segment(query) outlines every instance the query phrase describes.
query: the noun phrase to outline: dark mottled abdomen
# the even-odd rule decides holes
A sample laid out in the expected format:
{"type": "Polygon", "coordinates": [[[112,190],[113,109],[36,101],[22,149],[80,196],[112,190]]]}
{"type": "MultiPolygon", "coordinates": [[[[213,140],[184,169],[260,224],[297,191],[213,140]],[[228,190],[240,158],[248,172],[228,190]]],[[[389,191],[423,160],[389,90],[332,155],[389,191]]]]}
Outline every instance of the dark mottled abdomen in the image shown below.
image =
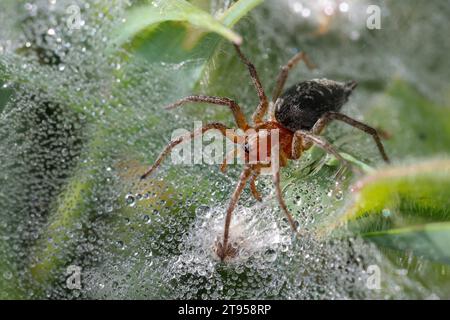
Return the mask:
{"type": "Polygon", "coordinates": [[[325,79],[316,79],[299,83],[288,89],[279,99],[276,104],[275,111],[275,116],[278,122],[287,128],[292,131],[303,130],[310,130],[321,116],[329,111],[339,111],[348,98],[351,93],[356,86],[356,82],[352,81],[343,83],[325,79]]]}

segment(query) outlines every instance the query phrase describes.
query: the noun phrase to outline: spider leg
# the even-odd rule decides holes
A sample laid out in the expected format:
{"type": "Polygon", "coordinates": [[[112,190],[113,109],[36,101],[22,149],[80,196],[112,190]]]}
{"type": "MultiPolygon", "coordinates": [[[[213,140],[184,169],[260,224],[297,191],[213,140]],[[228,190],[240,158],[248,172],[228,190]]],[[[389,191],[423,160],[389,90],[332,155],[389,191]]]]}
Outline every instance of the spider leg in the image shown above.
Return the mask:
{"type": "Polygon", "coordinates": [[[300,158],[303,152],[304,143],[303,139],[301,135],[294,134],[294,136],[292,140],[291,151],[291,158],[292,160],[296,160],[300,158]]]}
{"type": "Polygon", "coordinates": [[[242,172],[239,179],[235,189],[233,193],[226,211],[225,223],[224,227],[224,231],[222,243],[219,243],[217,247],[217,253],[222,261],[228,256],[233,256],[235,253],[233,248],[229,246],[228,242],[229,240],[229,231],[232,215],[233,212],[241,194],[252,172],[251,167],[247,166],[242,172]]]}
{"type": "Polygon", "coordinates": [[[390,162],[380,138],[380,133],[376,129],[356,120],[341,113],[335,112],[328,112],[320,118],[315,124],[312,130],[313,134],[320,134],[329,123],[333,120],[338,120],[348,124],[372,136],[374,140],[381,155],[385,162],[389,163],[390,162]]]}
{"type": "Polygon", "coordinates": [[[256,200],[261,202],[262,200],[261,194],[258,191],[255,184],[256,180],[258,177],[260,173],[259,171],[255,171],[251,178],[250,179],[250,188],[253,196],[256,200]]]}
{"type": "Polygon", "coordinates": [[[192,95],[179,100],[165,107],[165,109],[173,109],[182,105],[189,102],[196,102],[213,104],[217,105],[228,106],[231,110],[234,116],[237,126],[241,129],[245,131],[249,128],[247,121],[239,105],[235,101],[228,98],[216,97],[212,96],[196,95],[192,95]]]}
{"type": "Polygon", "coordinates": [[[306,53],[302,52],[299,52],[290,59],[287,64],[282,67],[277,79],[276,85],[272,97],[272,102],[275,103],[281,94],[283,90],[289,73],[300,61],[304,61],[304,62],[309,69],[313,69],[317,67],[311,62],[306,53]]]}
{"type": "Polygon", "coordinates": [[[252,121],[256,124],[262,123],[268,108],[268,100],[262,85],[255,67],[245,56],[240,49],[239,45],[234,45],[237,52],[242,61],[247,67],[253,82],[258,94],[259,100],[259,104],[252,116],[252,121]]]}
{"type": "MultiPolygon", "coordinates": [[[[261,171],[254,169],[254,172],[250,179],[249,184],[250,182],[250,189],[254,198],[258,201],[262,201],[262,198],[256,187],[255,183],[261,171]]],[[[228,163],[230,163],[238,153],[238,150],[239,149],[235,148],[227,154],[223,162],[220,167],[220,170],[224,173],[225,173],[228,163]]]]}
{"type": "Polygon", "coordinates": [[[196,130],[181,136],[171,141],[160,154],[155,162],[141,177],[141,179],[145,179],[148,176],[159,166],[166,157],[171,152],[173,148],[179,144],[190,140],[199,135],[203,135],[207,131],[211,129],[216,129],[220,131],[222,135],[228,138],[235,143],[239,143],[240,137],[231,132],[225,125],[218,123],[210,123],[196,130]]]}
{"type": "MultiPolygon", "coordinates": [[[[299,130],[294,133],[300,136],[303,138],[303,150],[309,149],[313,143],[317,145],[325,151],[335,156],[341,163],[345,167],[350,169],[354,171],[355,169],[350,165],[348,161],[343,158],[330,143],[329,143],[323,138],[303,130],[299,130]]],[[[338,171],[337,177],[341,175],[343,167],[338,171]]]]}
{"type": "Polygon", "coordinates": [[[292,229],[292,230],[298,234],[297,227],[296,223],[293,217],[289,211],[285,202],[282,195],[282,192],[280,184],[280,168],[278,167],[277,166],[273,173],[273,181],[275,188],[277,198],[280,205],[280,206],[285,214],[292,229]]]}
{"type": "Polygon", "coordinates": [[[226,155],[224,160],[220,167],[221,172],[225,173],[226,169],[228,165],[228,163],[232,162],[238,153],[238,149],[237,148],[233,148],[233,150],[232,150],[226,155]]]}

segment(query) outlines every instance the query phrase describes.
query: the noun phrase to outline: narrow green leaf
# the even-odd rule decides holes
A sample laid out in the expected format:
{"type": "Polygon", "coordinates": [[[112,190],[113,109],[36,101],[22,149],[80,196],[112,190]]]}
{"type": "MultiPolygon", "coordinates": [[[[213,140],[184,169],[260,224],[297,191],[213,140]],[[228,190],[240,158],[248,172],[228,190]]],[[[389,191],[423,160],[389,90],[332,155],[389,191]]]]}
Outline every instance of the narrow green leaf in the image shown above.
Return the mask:
{"type": "Polygon", "coordinates": [[[240,19],[257,6],[263,2],[263,0],[241,0],[232,5],[223,15],[220,19],[225,26],[231,27],[235,25],[240,19]]]}
{"type": "Polygon", "coordinates": [[[31,274],[35,280],[42,283],[49,282],[56,272],[60,271],[60,267],[65,263],[69,262],[69,257],[63,253],[67,248],[73,246],[77,239],[77,234],[81,233],[81,229],[77,226],[77,222],[81,224],[87,213],[86,204],[91,187],[91,181],[82,177],[77,177],[77,179],[73,179],[67,187],[66,190],[58,200],[56,211],[52,216],[50,220],[43,236],[37,245],[39,249],[34,257],[35,262],[31,270],[31,274]]]}
{"type": "MultiPolygon", "coordinates": [[[[441,160],[429,160],[421,163],[405,166],[391,167],[376,172],[368,176],[356,183],[355,188],[357,192],[355,196],[356,201],[350,208],[344,218],[347,220],[353,220],[363,217],[369,213],[383,213],[380,211],[388,209],[390,205],[396,207],[400,205],[404,205],[407,200],[415,201],[415,206],[410,206],[408,212],[417,212],[420,217],[425,218],[430,222],[450,219],[450,171],[450,160],[441,160]],[[426,211],[419,210],[425,207],[434,212],[441,208],[443,212],[439,215],[433,215],[430,213],[426,216],[426,211]]],[[[389,214],[385,211],[385,216],[389,214]]]]}

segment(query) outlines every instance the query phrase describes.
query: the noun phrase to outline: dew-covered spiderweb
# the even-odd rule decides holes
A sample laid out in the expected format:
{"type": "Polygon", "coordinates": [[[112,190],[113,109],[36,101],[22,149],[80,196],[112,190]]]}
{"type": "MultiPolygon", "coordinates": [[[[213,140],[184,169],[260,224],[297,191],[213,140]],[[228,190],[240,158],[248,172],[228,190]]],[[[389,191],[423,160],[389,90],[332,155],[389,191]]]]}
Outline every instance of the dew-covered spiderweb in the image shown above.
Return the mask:
{"type": "MultiPolygon", "coordinates": [[[[339,216],[350,196],[349,181],[336,187],[333,177],[336,167],[308,155],[284,169],[282,175],[284,194],[303,234],[299,239],[294,237],[276,202],[270,177],[262,177],[257,185],[265,200],[257,203],[246,188],[233,217],[231,238],[240,243],[238,256],[227,263],[220,263],[213,250],[216,238],[222,234],[225,209],[242,166],[233,164],[223,175],[217,165],[171,166],[170,157],[151,178],[139,182],[139,177],[170,139],[173,131],[180,128],[192,130],[194,121],[213,121],[217,116],[231,126],[231,116],[225,111],[200,106],[171,112],[161,110],[163,106],[195,91],[209,94],[230,95],[241,104],[248,116],[258,102],[246,70],[237,59],[232,47],[224,41],[211,61],[195,57],[177,63],[135,59],[131,50],[112,44],[110,31],[127,22],[124,17],[130,1],[72,0],[2,1],[0,13],[0,283],[3,297],[46,298],[190,298],[209,299],[226,298],[325,299],[434,297],[439,294],[400,274],[378,247],[346,232],[336,237],[329,236],[325,226],[339,216]],[[69,6],[81,9],[80,28],[68,28],[69,6]],[[69,266],[80,267],[81,287],[68,286],[69,266]],[[381,269],[381,289],[370,287],[371,265],[381,269]]],[[[442,23],[448,20],[448,6],[413,0],[407,11],[398,1],[376,1],[385,16],[383,28],[391,31],[368,36],[364,19],[346,20],[341,14],[325,23],[313,1],[266,1],[239,22],[236,29],[245,39],[243,49],[257,66],[265,86],[272,88],[279,67],[296,51],[305,49],[320,68],[310,71],[303,66],[293,71],[288,84],[309,78],[327,77],[339,80],[357,79],[382,90],[394,76],[406,79],[432,100],[439,101],[448,89],[449,60],[447,56],[450,49],[442,23]],[[438,52],[425,45],[430,38],[443,46],[438,52]]],[[[381,161],[369,137],[349,134],[351,129],[333,127],[326,136],[346,152],[376,168],[381,161]]],[[[345,111],[361,119],[377,96],[362,89],[345,107],[345,111]]],[[[214,0],[210,6],[211,14],[221,12],[234,2],[214,0]]],[[[366,1],[349,1],[347,6],[365,11],[366,1]]],[[[340,1],[324,1],[333,4],[333,10],[347,11],[340,1]]]]}

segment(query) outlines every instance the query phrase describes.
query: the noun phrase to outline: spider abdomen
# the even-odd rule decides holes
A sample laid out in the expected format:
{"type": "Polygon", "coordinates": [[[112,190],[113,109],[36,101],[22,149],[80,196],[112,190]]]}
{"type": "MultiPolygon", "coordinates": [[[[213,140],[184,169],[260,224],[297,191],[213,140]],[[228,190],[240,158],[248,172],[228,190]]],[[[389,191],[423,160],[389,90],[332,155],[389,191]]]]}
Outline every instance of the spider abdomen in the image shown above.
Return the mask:
{"type": "Polygon", "coordinates": [[[332,111],[338,112],[347,101],[349,96],[356,86],[356,81],[350,81],[344,83],[326,79],[315,79],[298,83],[290,88],[277,100],[275,108],[275,116],[277,121],[285,127],[294,132],[298,130],[311,130],[314,125],[319,118],[326,113],[332,111]]]}

